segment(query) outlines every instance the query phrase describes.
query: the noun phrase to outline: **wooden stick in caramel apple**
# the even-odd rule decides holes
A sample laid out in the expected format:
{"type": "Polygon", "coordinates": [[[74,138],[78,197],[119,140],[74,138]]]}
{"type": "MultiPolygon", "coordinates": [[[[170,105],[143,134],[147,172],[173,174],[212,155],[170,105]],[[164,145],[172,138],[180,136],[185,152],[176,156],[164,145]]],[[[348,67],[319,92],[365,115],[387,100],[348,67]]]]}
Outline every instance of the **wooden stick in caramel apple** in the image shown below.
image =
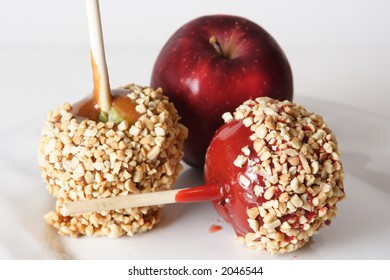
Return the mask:
{"type": "Polygon", "coordinates": [[[89,30],[90,42],[90,52],[93,75],[94,88],[93,93],[95,101],[98,105],[102,111],[108,114],[111,108],[112,100],[108,74],[105,56],[102,29],[101,24],[99,4],[98,0],[86,0],[87,14],[89,30]]]}
{"type": "Polygon", "coordinates": [[[125,209],[117,209],[105,216],[95,213],[92,206],[90,214],[70,216],[64,211],[65,203],[81,201],[99,201],[108,197],[119,197],[171,189],[182,168],[180,162],[183,157],[183,144],[187,136],[187,128],[180,123],[180,117],[173,103],[163,94],[162,90],[131,84],[115,89],[110,89],[104,50],[98,0],[86,0],[90,38],[90,48],[94,85],[93,93],[73,104],[66,103],[47,114],[47,118],[42,132],[38,150],[38,163],[48,190],[56,200],[55,209],[45,215],[46,222],[56,228],[60,234],[74,237],[86,235],[118,237],[125,234],[129,235],[150,230],[161,220],[161,206],[154,205],[140,209],[134,208],[129,212],[125,209]]]}

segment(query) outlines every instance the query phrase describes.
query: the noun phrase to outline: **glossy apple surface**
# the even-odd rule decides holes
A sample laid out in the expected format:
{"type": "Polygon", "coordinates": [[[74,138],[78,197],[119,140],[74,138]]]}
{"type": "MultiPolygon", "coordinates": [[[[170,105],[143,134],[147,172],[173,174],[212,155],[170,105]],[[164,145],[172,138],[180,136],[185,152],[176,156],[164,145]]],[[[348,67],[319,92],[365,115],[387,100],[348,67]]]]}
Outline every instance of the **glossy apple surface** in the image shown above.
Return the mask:
{"type": "MultiPolygon", "coordinates": [[[[206,162],[204,172],[205,180],[207,185],[215,185],[220,186],[222,194],[222,199],[214,200],[213,204],[218,213],[230,224],[238,235],[243,236],[251,230],[247,221],[248,218],[246,210],[249,208],[260,205],[265,201],[263,197],[257,197],[254,192],[254,185],[264,186],[263,178],[259,175],[249,171],[236,167],[233,163],[237,156],[241,153],[241,149],[246,146],[252,150],[253,143],[249,137],[253,132],[240,121],[235,120],[227,124],[224,124],[217,132],[213,138],[206,155],[206,162]],[[241,184],[239,178],[242,175],[251,178],[251,185],[247,188],[241,184]]],[[[252,155],[256,153],[251,151],[252,155]]]]}
{"type": "Polygon", "coordinates": [[[223,124],[222,113],[232,111],[245,100],[262,96],[268,96],[278,100],[292,99],[293,93],[293,81],[291,69],[285,54],[274,39],[263,28],[251,21],[240,17],[223,15],[215,15],[198,18],[184,25],[173,34],[161,51],[154,65],[151,82],[152,88],[161,87],[165,93],[175,105],[182,118],[182,123],[188,127],[189,135],[184,148],[186,162],[196,167],[203,168],[207,148],[214,133],[223,124]]]}

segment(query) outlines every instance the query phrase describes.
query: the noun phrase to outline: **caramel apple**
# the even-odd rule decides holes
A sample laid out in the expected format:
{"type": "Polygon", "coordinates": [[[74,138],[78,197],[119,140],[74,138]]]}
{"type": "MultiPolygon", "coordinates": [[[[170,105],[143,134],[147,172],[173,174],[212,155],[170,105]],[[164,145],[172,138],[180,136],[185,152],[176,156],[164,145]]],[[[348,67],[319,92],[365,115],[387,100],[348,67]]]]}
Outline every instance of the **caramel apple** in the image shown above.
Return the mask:
{"type": "Polygon", "coordinates": [[[56,211],[48,213],[45,217],[46,221],[58,229],[60,234],[76,237],[81,234],[92,235],[106,235],[112,237],[117,237],[124,234],[131,235],[151,229],[161,219],[161,206],[152,206],[108,211],[94,212],[71,216],[64,214],[63,206],[67,202],[130,195],[141,193],[161,191],[170,189],[174,183],[182,167],[180,161],[183,156],[183,143],[187,133],[186,128],[179,123],[179,117],[173,105],[160,89],[156,90],[135,85],[130,85],[122,88],[130,93],[125,97],[139,105],[134,108],[139,116],[136,122],[130,125],[126,119],[117,124],[112,121],[104,122],[97,122],[76,114],[70,104],[66,104],[49,113],[42,134],[39,146],[39,164],[49,192],[56,198],[56,211]]]}
{"type": "Polygon", "coordinates": [[[170,190],[183,166],[179,163],[183,156],[183,143],[187,135],[187,129],[179,123],[179,116],[174,106],[162,92],[161,88],[154,89],[133,84],[117,89],[110,90],[104,52],[98,4],[97,0],[87,0],[87,7],[91,41],[91,57],[94,82],[93,94],[72,105],[66,103],[48,114],[47,119],[42,131],[38,152],[38,162],[48,190],[56,200],[55,210],[45,215],[45,220],[57,229],[60,234],[75,237],[83,235],[118,237],[125,234],[129,235],[149,230],[161,219],[161,206],[156,205],[112,210],[113,211],[97,211],[76,215],[68,215],[64,207],[66,203],[113,197],[122,197],[136,194],[170,190]]]}

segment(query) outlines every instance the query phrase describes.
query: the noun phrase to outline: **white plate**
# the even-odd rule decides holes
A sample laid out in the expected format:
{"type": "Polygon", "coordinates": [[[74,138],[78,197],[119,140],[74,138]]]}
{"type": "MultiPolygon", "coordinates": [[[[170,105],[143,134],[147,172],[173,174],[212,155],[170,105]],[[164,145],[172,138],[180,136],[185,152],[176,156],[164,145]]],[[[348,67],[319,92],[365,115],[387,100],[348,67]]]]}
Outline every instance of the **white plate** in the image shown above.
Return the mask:
{"type": "MultiPolygon", "coordinates": [[[[389,166],[390,154],[389,141],[390,137],[389,124],[390,120],[341,105],[297,96],[296,100],[310,110],[322,115],[337,136],[342,154],[342,160],[346,173],[345,187],[348,198],[340,203],[337,216],[330,226],[326,227],[303,248],[295,252],[272,257],[268,252],[255,252],[235,242],[233,229],[217,215],[210,203],[165,206],[163,219],[159,225],[149,232],[130,237],[124,237],[116,239],[88,237],[74,239],[60,236],[44,222],[43,215],[54,207],[54,200],[46,190],[36,163],[36,153],[42,122],[31,120],[21,124],[1,133],[0,158],[1,181],[0,186],[0,212],[2,216],[0,235],[0,259],[390,259],[390,177],[389,166]],[[222,230],[212,233],[208,231],[212,225],[222,225],[222,230]]],[[[201,174],[187,165],[177,183],[177,187],[187,187],[202,184],[203,180],[201,174]]]]}

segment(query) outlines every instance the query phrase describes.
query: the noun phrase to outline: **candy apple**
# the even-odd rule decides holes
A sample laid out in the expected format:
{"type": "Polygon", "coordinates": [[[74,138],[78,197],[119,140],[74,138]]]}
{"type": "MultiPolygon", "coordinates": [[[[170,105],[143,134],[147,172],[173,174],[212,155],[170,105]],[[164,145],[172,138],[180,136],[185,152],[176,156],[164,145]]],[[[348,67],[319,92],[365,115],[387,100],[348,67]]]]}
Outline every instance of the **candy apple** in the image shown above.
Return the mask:
{"type": "Polygon", "coordinates": [[[232,115],[228,112],[224,115],[226,123],[219,128],[212,139],[206,154],[206,161],[204,172],[206,185],[215,187],[220,185],[221,193],[219,199],[213,200],[213,205],[218,212],[233,228],[241,241],[251,248],[270,251],[271,253],[290,252],[299,248],[306,244],[314,234],[324,226],[329,225],[336,215],[338,202],[345,198],[344,185],[344,173],[336,138],[321,116],[310,112],[300,105],[290,102],[263,97],[244,102],[232,115]]]}
{"type": "Polygon", "coordinates": [[[161,87],[175,105],[182,117],[182,123],[189,128],[189,137],[185,145],[185,161],[194,166],[202,168],[204,164],[206,150],[215,131],[222,125],[223,121],[221,117],[224,112],[232,111],[240,104],[246,100],[262,96],[266,96],[281,100],[291,100],[293,95],[293,80],[290,65],[284,53],[272,36],[256,23],[241,17],[225,15],[212,15],[198,18],[189,22],[176,31],[167,42],[161,51],[155,63],[150,84],[155,88],[161,87]]]}

